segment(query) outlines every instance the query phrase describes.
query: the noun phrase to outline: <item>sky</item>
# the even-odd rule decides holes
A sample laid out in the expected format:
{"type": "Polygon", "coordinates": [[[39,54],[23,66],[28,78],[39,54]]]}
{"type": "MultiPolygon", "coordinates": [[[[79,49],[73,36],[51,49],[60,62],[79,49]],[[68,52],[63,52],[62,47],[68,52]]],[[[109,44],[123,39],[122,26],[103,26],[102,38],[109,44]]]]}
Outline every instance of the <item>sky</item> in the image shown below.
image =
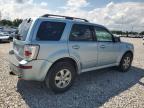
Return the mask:
{"type": "Polygon", "coordinates": [[[37,17],[47,13],[52,14],[66,15],[70,16],[83,18],[87,19],[91,22],[103,25],[107,27],[112,30],[132,31],[136,31],[141,32],[139,31],[144,31],[144,0],[8,0],[0,0],[0,8],[2,19],[8,19],[12,20],[16,18],[21,18],[23,19],[31,17],[37,17]]]}

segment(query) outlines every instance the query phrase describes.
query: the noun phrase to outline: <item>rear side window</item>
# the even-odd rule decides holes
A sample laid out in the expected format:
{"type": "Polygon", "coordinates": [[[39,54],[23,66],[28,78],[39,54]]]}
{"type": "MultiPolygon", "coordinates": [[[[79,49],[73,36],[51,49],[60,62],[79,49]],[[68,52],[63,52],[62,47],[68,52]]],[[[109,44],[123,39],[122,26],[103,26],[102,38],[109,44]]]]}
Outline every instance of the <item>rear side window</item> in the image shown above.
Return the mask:
{"type": "Polygon", "coordinates": [[[60,40],[61,37],[64,30],[66,24],[62,22],[53,22],[45,21],[41,23],[39,29],[37,33],[36,40],[41,41],[56,41],[60,40]]]}
{"type": "Polygon", "coordinates": [[[78,24],[74,24],[72,28],[72,30],[70,36],[70,41],[92,41],[93,39],[92,27],[88,25],[78,24]]]}

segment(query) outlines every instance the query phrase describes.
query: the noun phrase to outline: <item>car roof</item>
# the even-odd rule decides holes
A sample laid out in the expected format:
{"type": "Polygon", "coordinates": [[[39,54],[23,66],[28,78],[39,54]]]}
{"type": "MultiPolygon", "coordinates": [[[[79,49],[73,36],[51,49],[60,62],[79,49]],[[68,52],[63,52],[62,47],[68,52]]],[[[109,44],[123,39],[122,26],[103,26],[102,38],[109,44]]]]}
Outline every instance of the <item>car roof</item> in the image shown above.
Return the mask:
{"type": "Polygon", "coordinates": [[[104,26],[99,24],[88,22],[83,21],[79,20],[73,20],[62,18],[48,17],[37,17],[39,18],[34,18],[40,20],[45,20],[56,21],[65,22],[66,23],[67,22],[80,24],[84,24],[89,25],[96,26],[104,28],[107,28],[104,26]]]}

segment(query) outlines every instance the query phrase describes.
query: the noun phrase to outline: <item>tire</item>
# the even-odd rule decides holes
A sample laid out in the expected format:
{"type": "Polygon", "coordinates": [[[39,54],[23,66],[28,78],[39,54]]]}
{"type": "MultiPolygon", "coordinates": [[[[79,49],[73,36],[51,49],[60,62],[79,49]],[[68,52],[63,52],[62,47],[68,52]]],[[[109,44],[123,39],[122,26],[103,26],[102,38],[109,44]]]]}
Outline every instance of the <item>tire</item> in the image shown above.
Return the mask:
{"type": "Polygon", "coordinates": [[[67,62],[59,62],[55,64],[53,65],[55,66],[52,66],[46,77],[45,81],[46,87],[51,89],[54,93],[61,93],[67,91],[72,85],[76,76],[76,71],[74,67],[71,63],[67,62]]]}
{"type": "Polygon", "coordinates": [[[127,53],[122,57],[119,67],[120,72],[127,72],[130,68],[132,63],[133,57],[131,53],[127,53]]]}

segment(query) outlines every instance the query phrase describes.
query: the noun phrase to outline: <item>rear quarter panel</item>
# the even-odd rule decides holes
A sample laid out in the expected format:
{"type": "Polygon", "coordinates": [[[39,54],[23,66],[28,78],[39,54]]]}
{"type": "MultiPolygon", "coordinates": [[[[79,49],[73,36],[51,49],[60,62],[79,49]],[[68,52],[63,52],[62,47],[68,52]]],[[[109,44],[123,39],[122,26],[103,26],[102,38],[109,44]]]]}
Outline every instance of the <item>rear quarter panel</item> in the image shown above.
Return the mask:
{"type": "Polygon", "coordinates": [[[52,62],[54,62],[59,59],[65,57],[69,57],[68,47],[67,45],[67,41],[70,30],[70,22],[67,22],[63,20],[58,20],[52,19],[42,18],[44,19],[39,19],[38,18],[37,23],[33,31],[34,31],[32,39],[32,44],[38,44],[40,47],[39,52],[37,58],[38,59],[42,59],[52,62]],[[41,23],[42,22],[44,21],[47,21],[62,22],[66,23],[66,25],[61,37],[62,38],[58,41],[37,41],[36,38],[37,32],[41,23]]]}

